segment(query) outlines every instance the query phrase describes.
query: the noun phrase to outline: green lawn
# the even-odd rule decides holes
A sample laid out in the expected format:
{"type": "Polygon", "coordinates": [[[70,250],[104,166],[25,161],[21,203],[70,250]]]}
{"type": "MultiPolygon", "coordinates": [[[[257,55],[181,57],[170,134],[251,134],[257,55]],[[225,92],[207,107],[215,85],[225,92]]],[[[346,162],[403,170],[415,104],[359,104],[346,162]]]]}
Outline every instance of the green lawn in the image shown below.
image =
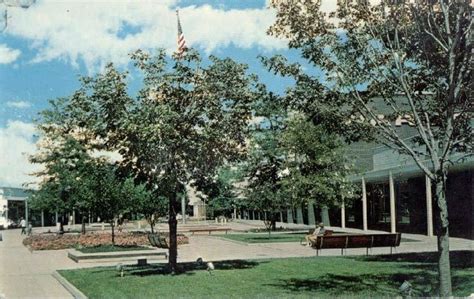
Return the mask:
{"type": "Polygon", "coordinates": [[[247,233],[245,234],[234,234],[218,235],[221,237],[237,241],[248,243],[261,243],[284,242],[300,242],[308,233],[272,233],[269,237],[268,233],[259,233],[261,234],[253,233],[247,233]]]}
{"type": "Polygon", "coordinates": [[[127,251],[148,250],[149,250],[149,248],[141,246],[121,246],[103,245],[99,245],[101,246],[91,247],[85,247],[79,248],[81,247],[75,248],[79,251],[83,253],[93,253],[108,252],[127,251]]]}
{"type": "MultiPolygon", "coordinates": [[[[416,296],[435,296],[437,276],[436,271],[436,254],[423,253],[385,256],[353,257],[321,257],[280,259],[249,261],[237,261],[215,262],[215,270],[211,276],[204,268],[191,263],[182,265],[182,274],[174,275],[167,274],[166,266],[162,264],[144,267],[130,266],[126,268],[125,275],[122,279],[114,267],[103,267],[73,270],[63,270],[59,272],[90,298],[159,298],[163,297],[226,298],[230,297],[239,298],[296,298],[323,297],[327,298],[340,297],[390,297],[397,296],[399,286],[407,279],[414,287],[416,296]]],[[[467,296],[474,292],[474,252],[470,251],[452,252],[452,271],[454,296],[467,296]]]]}

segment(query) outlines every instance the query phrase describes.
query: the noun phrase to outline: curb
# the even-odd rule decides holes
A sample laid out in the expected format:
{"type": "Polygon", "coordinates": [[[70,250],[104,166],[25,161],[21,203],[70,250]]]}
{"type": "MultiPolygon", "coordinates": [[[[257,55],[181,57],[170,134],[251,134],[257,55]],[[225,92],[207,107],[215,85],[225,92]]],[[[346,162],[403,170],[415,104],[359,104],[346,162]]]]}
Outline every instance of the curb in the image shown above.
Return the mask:
{"type": "Polygon", "coordinates": [[[52,274],[53,277],[70,293],[74,298],[79,299],[88,299],[88,297],[86,296],[79,290],[62,276],[56,271],[55,270],[52,274]]]}

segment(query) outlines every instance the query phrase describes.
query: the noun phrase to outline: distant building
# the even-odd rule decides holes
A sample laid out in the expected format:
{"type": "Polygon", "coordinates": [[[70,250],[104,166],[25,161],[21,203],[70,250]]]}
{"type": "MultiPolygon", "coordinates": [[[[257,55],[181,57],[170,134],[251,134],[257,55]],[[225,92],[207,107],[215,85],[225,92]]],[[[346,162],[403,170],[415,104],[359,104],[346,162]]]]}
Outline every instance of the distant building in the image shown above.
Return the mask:
{"type": "Polygon", "coordinates": [[[25,189],[8,187],[0,187],[0,228],[14,227],[18,224],[21,217],[26,218],[25,202],[28,197],[25,189]]]}

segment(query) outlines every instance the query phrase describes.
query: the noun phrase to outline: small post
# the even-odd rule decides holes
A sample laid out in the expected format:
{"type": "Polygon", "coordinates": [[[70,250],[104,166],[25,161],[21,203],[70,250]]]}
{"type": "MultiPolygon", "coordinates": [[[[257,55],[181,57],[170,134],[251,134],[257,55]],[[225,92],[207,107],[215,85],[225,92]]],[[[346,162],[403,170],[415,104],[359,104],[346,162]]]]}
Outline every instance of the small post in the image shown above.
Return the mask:
{"type": "Polygon", "coordinates": [[[44,210],[41,210],[41,227],[44,227],[44,210]]]}

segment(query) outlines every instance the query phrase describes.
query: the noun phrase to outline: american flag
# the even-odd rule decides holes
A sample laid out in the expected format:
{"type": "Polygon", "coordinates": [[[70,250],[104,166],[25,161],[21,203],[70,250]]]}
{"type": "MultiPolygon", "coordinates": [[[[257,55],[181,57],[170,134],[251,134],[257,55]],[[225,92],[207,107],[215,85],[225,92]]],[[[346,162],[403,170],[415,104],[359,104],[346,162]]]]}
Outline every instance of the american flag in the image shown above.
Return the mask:
{"type": "Polygon", "coordinates": [[[187,48],[184,36],[181,25],[179,17],[179,12],[180,11],[176,10],[177,18],[178,33],[177,42],[177,53],[179,57],[182,57],[187,48]]]}

